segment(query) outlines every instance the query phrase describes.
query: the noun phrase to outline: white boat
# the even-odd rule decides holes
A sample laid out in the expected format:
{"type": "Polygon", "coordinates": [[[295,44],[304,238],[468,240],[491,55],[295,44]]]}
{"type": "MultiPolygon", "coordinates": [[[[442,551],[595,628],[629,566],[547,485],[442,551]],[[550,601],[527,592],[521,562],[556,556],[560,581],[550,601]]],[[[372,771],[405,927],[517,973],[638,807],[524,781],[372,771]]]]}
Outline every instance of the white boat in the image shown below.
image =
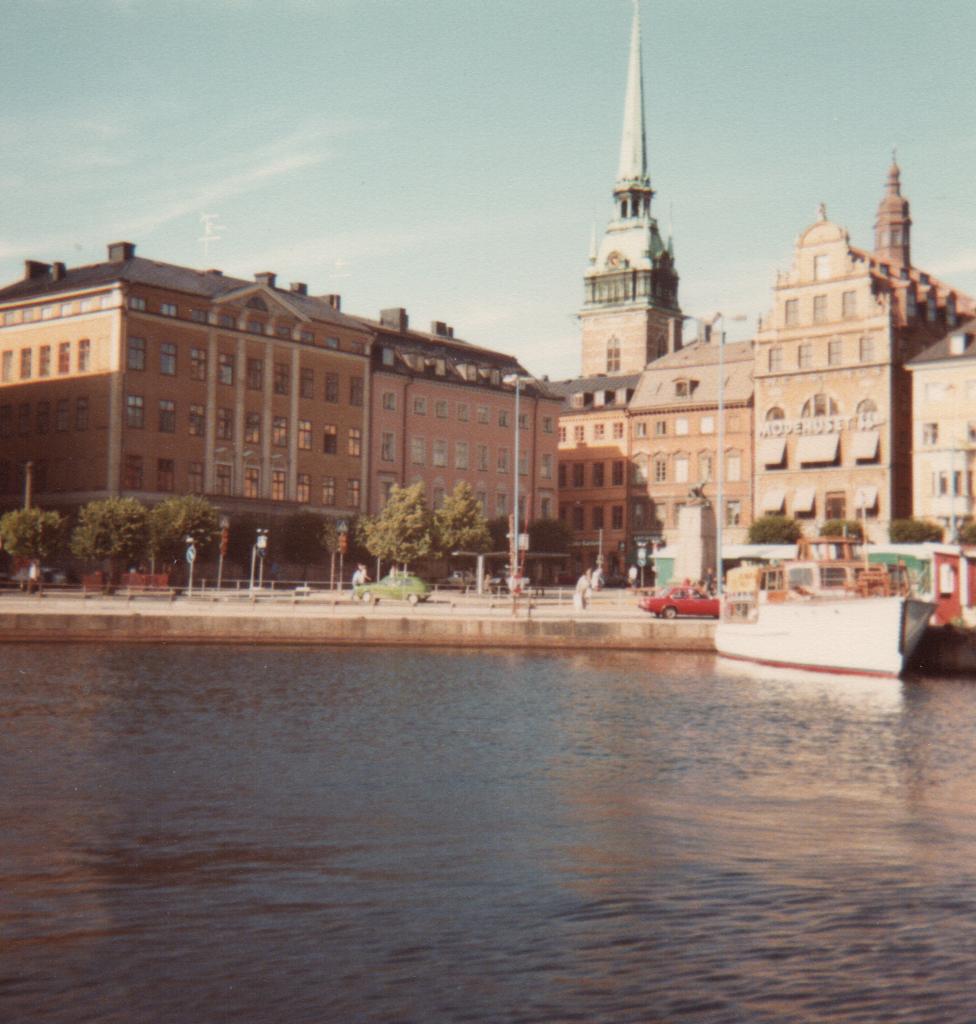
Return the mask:
{"type": "Polygon", "coordinates": [[[907,576],[902,566],[871,565],[861,555],[859,543],[850,538],[825,537],[800,541],[796,560],[769,567],[746,567],[730,571],[714,643],[721,656],[764,664],[817,671],[896,677],[902,674],[936,606],[909,594],[907,576]]]}

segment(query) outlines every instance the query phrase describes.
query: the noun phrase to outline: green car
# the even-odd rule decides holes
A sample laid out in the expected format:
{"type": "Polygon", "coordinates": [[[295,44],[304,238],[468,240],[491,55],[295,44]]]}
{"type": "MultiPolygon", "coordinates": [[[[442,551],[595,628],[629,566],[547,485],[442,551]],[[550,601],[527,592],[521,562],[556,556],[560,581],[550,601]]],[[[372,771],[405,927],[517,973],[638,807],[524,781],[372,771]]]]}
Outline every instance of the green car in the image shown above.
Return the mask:
{"type": "Polygon", "coordinates": [[[420,578],[410,574],[398,573],[394,576],[389,575],[374,583],[359,584],[353,588],[353,598],[371,604],[382,598],[407,601],[412,605],[427,600],[431,592],[430,586],[420,578]]]}

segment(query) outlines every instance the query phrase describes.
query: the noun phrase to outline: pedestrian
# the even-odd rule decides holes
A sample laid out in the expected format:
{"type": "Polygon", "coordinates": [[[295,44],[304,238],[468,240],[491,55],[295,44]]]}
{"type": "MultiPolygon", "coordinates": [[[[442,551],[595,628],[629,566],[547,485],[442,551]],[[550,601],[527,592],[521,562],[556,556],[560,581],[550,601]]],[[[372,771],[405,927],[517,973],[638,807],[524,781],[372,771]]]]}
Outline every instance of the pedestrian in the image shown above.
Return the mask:
{"type": "Polygon", "coordinates": [[[592,590],[592,571],[588,569],[578,578],[574,593],[574,609],[578,611],[584,611],[588,606],[592,590]]]}
{"type": "Polygon", "coordinates": [[[28,570],[28,594],[40,591],[40,582],[41,576],[39,562],[35,559],[31,559],[28,570]]]}
{"type": "Polygon", "coordinates": [[[716,591],[716,576],[713,568],[709,567],[706,572],[704,580],[704,587],[709,595],[713,595],[716,591]]]}
{"type": "Polygon", "coordinates": [[[631,589],[635,589],[637,587],[638,569],[636,565],[632,565],[628,571],[628,582],[631,589]]]}
{"type": "Polygon", "coordinates": [[[353,587],[370,582],[370,581],[365,564],[359,563],[352,577],[352,585],[353,587]]]}

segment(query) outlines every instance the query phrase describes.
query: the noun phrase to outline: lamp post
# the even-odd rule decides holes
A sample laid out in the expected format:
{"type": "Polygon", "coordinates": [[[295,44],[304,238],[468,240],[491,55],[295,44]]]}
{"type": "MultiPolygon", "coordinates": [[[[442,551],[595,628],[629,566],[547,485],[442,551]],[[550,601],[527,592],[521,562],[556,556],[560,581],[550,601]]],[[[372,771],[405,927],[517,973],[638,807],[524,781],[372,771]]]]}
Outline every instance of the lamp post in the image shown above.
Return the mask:
{"type": "Polygon", "coordinates": [[[513,615],[516,614],[517,582],[521,577],[519,570],[519,535],[520,522],[519,499],[520,447],[520,394],[523,377],[516,373],[505,377],[505,382],[514,382],[515,390],[514,413],[514,448],[513,489],[514,505],[513,509],[510,550],[510,577],[512,581],[513,615]]]}
{"type": "Polygon", "coordinates": [[[250,588],[253,592],[256,563],[259,556],[261,560],[259,586],[263,586],[263,562],[268,541],[268,530],[265,528],[258,528],[255,543],[252,547],[251,572],[250,575],[250,588]]]}

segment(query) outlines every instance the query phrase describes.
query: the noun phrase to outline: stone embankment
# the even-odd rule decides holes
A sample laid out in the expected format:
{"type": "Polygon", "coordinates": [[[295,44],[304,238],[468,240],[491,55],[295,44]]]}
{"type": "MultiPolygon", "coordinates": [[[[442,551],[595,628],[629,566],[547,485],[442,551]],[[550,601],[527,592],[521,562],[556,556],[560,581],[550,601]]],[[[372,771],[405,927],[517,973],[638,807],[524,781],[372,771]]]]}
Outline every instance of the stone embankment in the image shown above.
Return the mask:
{"type": "Polygon", "coordinates": [[[714,622],[700,619],[661,621],[637,610],[635,599],[605,595],[584,612],[576,612],[569,601],[521,600],[513,613],[511,602],[447,597],[416,606],[383,601],[372,607],[330,596],[220,597],[100,597],[45,595],[41,598],[9,595],[0,598],[0,635],[9,642],[195,643],[256,644],[316,644],[346,646],[409,646],[471,648],[576,649],[713,651],[714,622]]]}

